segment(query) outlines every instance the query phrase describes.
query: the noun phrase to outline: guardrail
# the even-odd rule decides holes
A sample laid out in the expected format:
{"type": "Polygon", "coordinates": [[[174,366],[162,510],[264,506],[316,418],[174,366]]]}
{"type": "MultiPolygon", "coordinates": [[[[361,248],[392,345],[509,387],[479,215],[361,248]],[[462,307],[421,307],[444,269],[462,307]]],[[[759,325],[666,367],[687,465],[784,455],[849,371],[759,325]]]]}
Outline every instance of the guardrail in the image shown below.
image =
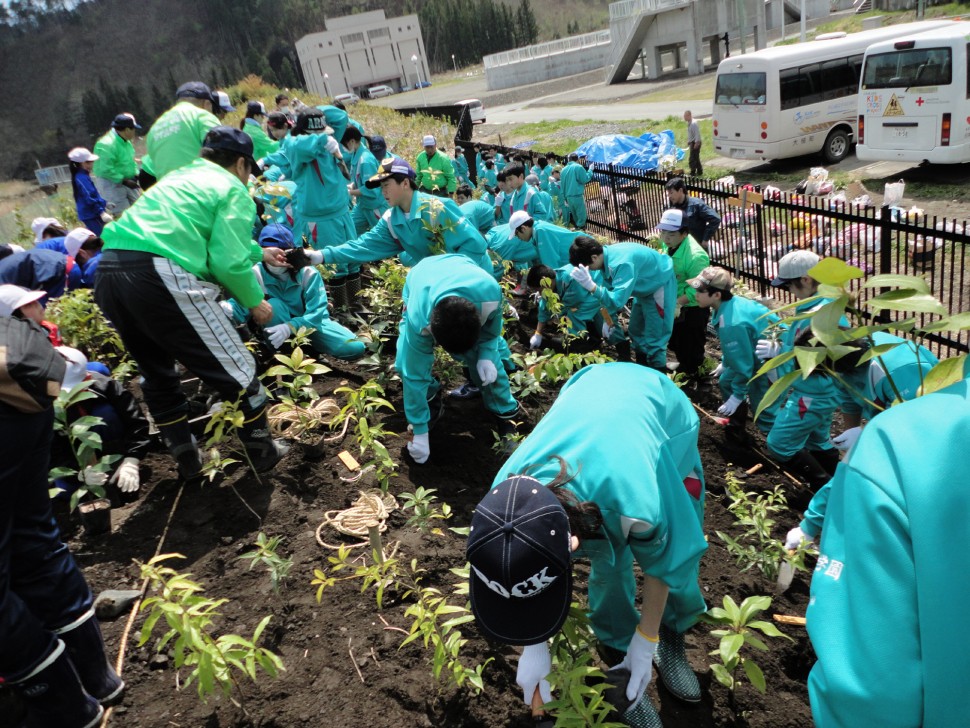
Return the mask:
{"type": "Polygon", "coordinates": [[[71,175],[69,165],[60,165],[52,167],[44,168],[35,170],[35,176],[40,186],[50,186],[60,184],[67,184],[71,182],[71,175]]]}
{"type": "Polygon", "coordinates": [[[689,4],[694,0],[622,0],[610,4],[609,9],[610,22],[636,16],[645,12],[653,13],[672,8],[689,4]]]}
{"type": "Polygon", "coordinates": [[[483,59],[484,67],[488,69],[566,52],[610,43],[611,39],[610,30],[601,30],[593,33],[589,33],[525,47],[486,56],[483,59]]]}

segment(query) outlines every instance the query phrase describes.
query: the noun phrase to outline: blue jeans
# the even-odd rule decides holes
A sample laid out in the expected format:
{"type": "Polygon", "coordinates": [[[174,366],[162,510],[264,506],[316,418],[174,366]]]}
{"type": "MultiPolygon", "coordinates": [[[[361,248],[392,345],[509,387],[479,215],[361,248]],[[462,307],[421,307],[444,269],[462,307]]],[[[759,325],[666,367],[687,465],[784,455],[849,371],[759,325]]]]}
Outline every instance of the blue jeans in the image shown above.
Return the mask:
{"type": "Polygon", "coordinates": [[[7,681],[15,681],[30,673],[51,651],[57,642],[54,631],[71,623],[90,609],[93,601],[91,593],[67,546],[63,543],[51,510],[47,478],[53,421],[53,409],[35,414],[22,414],[0,403],[0,562],[0,677],[7,681]]]}

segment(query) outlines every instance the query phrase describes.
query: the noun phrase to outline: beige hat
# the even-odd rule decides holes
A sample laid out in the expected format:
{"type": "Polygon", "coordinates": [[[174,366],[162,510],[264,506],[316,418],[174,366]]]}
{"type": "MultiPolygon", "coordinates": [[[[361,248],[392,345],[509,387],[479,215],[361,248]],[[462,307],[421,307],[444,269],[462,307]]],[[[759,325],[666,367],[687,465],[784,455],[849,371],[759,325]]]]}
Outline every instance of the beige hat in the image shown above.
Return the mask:
{"type": "Polygon", "coordinates": [[[781,258],[778,265],[778,275],[771,282],[772,287],[781,287],[790,281],[799,279],[807,275],[809,270],[816,266],[821,259],[817,254],[809,250],[796,250],[788,253],[781,258]]]}
{"type": "Polygon", "coordinates": [[[733,288],[734,282],[734,277],[730,272],[720,267],[714,266],[709,266],[701,271],[699,275],[694,278],[687,281],[689,285],[696,289],[705,288],[712,288],[721,291],[729,291],[733,288]]]}

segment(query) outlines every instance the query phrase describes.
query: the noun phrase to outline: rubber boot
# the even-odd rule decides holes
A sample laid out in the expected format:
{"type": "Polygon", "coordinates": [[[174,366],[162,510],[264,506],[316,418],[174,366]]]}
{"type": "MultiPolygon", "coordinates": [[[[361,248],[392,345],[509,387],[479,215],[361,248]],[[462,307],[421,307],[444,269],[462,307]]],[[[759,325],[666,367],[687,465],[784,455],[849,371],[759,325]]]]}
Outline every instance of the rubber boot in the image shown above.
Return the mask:
{"type": "Polygon", "coordinates": [[[658,713],[649,696],[645,690],[635,701],[631,701],[625,696],[631,674],[626,668],[618,666],[607,671],[605,675],[605,681],[610,687],[605,691],[604,696],[609,703],[614,706],[615,712],[621,719],[623,725],[633,728],[662,728],[662,722],[658,713]]]}
{"type": "Polygon", "coordinates": [[[289,452],[289,446],[282,441],[274,440],[270,433],[266,412],[264,408],[243,423],[239,430],[239,437],[246,450],[255,471],[261,473],[271,470],[289,452]]]}
{"type": "Polygon", "coordinates": [[[341,314],[346,312],[348,308],[347,276],[331,278],[328,282],[329,296],[329,301],[333,304],[335,313],[341,314]]]}
{"type": "Polygon", "coordinates": [[[753,444],[753,437],[746,430],[746,425],[748,410],[748,406],[746,402],[742,402],[728,419],[728,422],[725,429],[725,440],[732,445],[747,446],[753,444]]]}
{"type": "Polygon", "coordinates": [[[834,448],[823,450],[810,450],[809,452],[819,464],[830,476],[834,476],[837,467],[840,461],[840,454],[838,450],[834,448]]]}
{"type": "Polygon", "coordinates": [[[615,345],[616,353],[616,360],[619,362],[630,362],[631,358],[631,344],[628,339],[619,342],[615,345]]]}
{"type": "Polygon", "coordinates": [[[659,631],[659,642],[654,657],[654,662],[666,687],[676,698],[689,703],[695,703],[701,701],[701,690],[699,682],[686,657],[684,638],[683,634],[661,625],[659,631]]]}
{"type": "Polygon", "coordinates": [[[28,709],[26,728],[94,728],[100,724],[105,710],[99,702],[86,692],[62,642],[58,641],[53,652],[29,675],[14,684],[28,709]]]}
{"type": "Polygon", "coordinates": [[[118,699],[124,690],[125,684],[108,661],[100,627],[91,611],[80,624],[70,626],[59,632],[59,636],[65,644],[72,663],[78,673],[85,690],[103,705],[108,705],[118,699]]]}
{"type": "Polygon", "coordinates": [[[811,488],[816,490],[826,484],[831,478],[830,474],[824,469],[808,450],[803,449],[790,459],[786,463],[794,469],[796,475],[800,476],[809,484],[811,488]]]}
{"type": "Polygon", "coordinates": [[[648,360],[645,353],[634,349],[633,351],[634,359],[635,363],[649,368],[648,360]]]}
{"type": "Polygon", "coordinates": [[[164,424],[156,423],[164,443],[175,460],[180,478],[187,481],[199,478],[201,474],[201,456],[186,414],[180,418],[164,424]]]}

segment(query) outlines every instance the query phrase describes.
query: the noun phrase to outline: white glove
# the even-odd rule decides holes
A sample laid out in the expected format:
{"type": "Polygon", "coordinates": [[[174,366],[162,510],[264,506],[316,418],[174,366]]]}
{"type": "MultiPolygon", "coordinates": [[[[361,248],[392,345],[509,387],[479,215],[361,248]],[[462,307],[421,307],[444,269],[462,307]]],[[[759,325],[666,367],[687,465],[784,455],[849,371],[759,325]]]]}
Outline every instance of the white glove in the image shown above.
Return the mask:
{"type": "Polygon", "coordinates": [[[604,322],[602,326],[601,333],[602,338],[605,340],[609,339],[613,331],[613,327],[610,326],[604,322]]]}
{"type": "Polygon", "coordinates": [[[657,642],[649,640],[642,634],[638,628],[634,633],[624,660],[612,669],[619,667],[627,669],[630,674],[626,694],[627,700],[636,701],[644,693],[652,678],[652,660],[657,647],[657,642]]]}
{"type": "Polygon", "coordinates": [[[517,667],[516,681],[523,691],[523,701],[530,706],[537,686],[544,703],[552,701],[551,685],[546,678],[552,670],[551,657],[549,647],[546,641],[538,644],[525,646],[519,659],[517,667]]]}
{"type": "Polygon", "coordinates": [[[530,349],[537,349],[541,346],[543,339],[543,335],[537,332],[530,337],[529,343],[530,349]]]}
{"type": "Polygon", "coordinates": [[[414,434],[412,439],[407,445],[407,450],[416,463],[420,464],[424,464],[427,460],[430,454],[430,446],[428,433],[422,434],[414,434]]]}
{"type": "Polygon", "coordinates": [[[497,379],[497,369],[494,363],[487,359],[482,359],[477,362],[476,369],[481,382],[481,387],[486,387],[494,383],[497,379]]]}
{"type": "Polygon", "coordinates": [[[235,318],[234,317],[234,310],[231,304],[227,301],[220,301],[219,304],[225,315],[231,319],[235,318]]]}
{"type": "Polygon", "coordinates": [[[717,366],[711,373],[710,377],[719,377],[723,370],[723,363],[719,362],[717,366]]]}
{"type": "Polygon", "coordinates": [[[104,486],[108,479],[107,473],[94,470],[94,466],[87,466],[79,475],[79,479],[87,486],[104,486]]]}
{"type": "Polygon", "coordinates": [[[584,265],[578,265],[570,273],[571,278],[587,291],[592,292],[596,285],[591,277],[588,267],[584,265]]]}
{"type": "Polygon", "coordinates": [[[851,427],[830,440],[834,447],[842,451],[850,451],[861,435],[862,427],[851,427]]]}
{"type": "Polygon", "coordinates": [[[103,223],[108,223],[114,220],[113,216],[109,212],[105,211],[101,213],[100,218],[103,223]]]}
{"type": "Polygon", "coordinates": [[[510,318],[516,321],[520,320],[520,315],[516,307],[507,302],[508,314],[510,318]]]}
{"type": "Polygon", "coordinates": [[[266,328],[265,331],[271,344],[276,348],[280,348],[285,341],[292,335],[292,330],[288,323],[283,323],[266,328]]]}
{"type": "Polygon", "coordinates": [[[758,358],[762,360],[769,360],[779,355],[781,351],[782,346],[780,342],[766,339],[760,339],[755,348],[755,353],[758,358]]]}
{"type": "Polygon", "coordinates": [[[729,416],[733,415],[742,401],[741,399],[733,395],[731,395],[717,410],[718,414],[729,416]]]}
{"type": "Polygon", "coordinates": [[[318,265],[323,264],[324,260],[323,252],[315,250],[306,250],[305,252],[307,257],[312,265],[318,265]]]}
{"type": "Polygon", "coordinates": [[[140,486],[139,467],[139,459],[131,457],[125,457],[122,462],[111,478],[111,483],[116,483],[121,491],[125,493],[137,492],[140,486]]]}
{"type": "Polygon", "coordinates": [[[339,143],[337,141],[334,137],[328,135],[326,143],[326,151],[332,155],[337,157],[342,156],[339,143]]]}
{"type": "Polygon", "coordinates": [[[811,542],[813,539],[808,536],[800,527],[796,527],[791,529],[786,536],[785,546],[786,550],[795,550],[801,545],[803,541],[811,542]]]}

